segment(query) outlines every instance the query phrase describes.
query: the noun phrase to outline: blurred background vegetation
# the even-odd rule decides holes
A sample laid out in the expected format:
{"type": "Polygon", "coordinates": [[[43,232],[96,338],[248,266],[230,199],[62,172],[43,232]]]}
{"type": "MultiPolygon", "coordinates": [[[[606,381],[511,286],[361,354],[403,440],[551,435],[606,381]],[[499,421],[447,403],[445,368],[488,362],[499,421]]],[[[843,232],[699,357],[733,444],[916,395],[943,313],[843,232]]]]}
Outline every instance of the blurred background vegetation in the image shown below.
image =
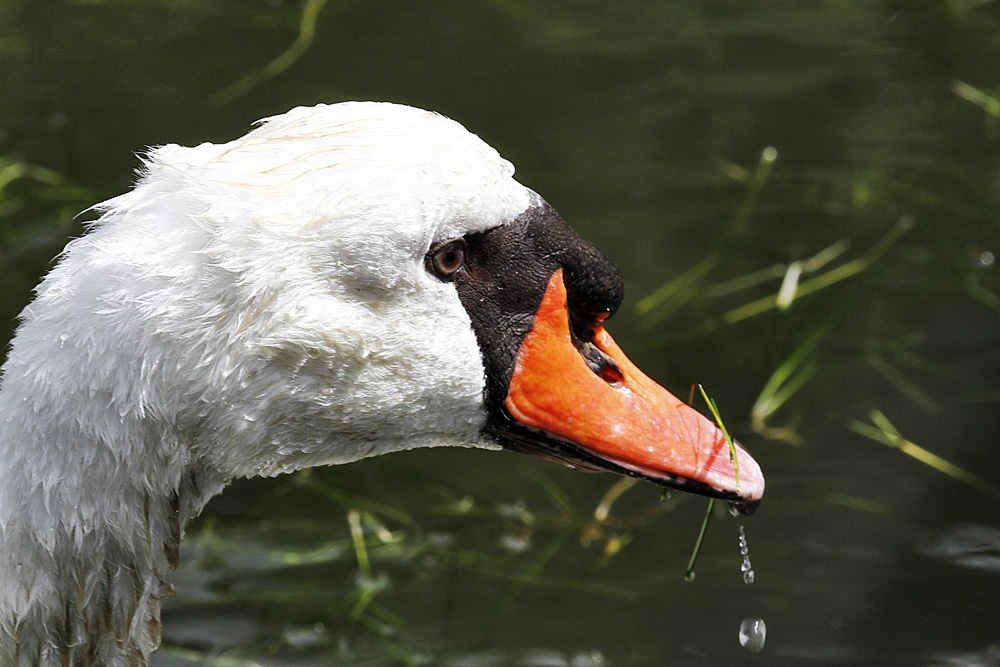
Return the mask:
{"type": "Polygon", "coordinates": [[[627,302],[608,327],[635,362],[680,396],[701,382],[718,403],[729,428],[763,465],[769,489],[759,512],[744,523],[758,581],[743,585],[735,521],[718,519],[710,527],[694,583],[681,577],[704,511],[704,501],[600,476],[588,476],[516,455],[457,450],[415,452],[282,478],[237,482],[189,531],[176,600],[164,606],[164,643],[156,665],[697,665],[1000,665],[1000,269],[1000,3],[981,0],[572,2],[347,0],[1,0],[0,21],[0,317],[6,342],[36,283],[68,238],[84,233],[88,207],[129,187],[143,147],[166,143],[224,142],[243,134],[254,120],[300,105],[355,99],[391,100],[437,110],[465,124],[516,164],[519,176],[622,265],[627,302]],[[736,641],[741,618],[763,617],[769,629],[764,652],[749,654],[736,641]]]}

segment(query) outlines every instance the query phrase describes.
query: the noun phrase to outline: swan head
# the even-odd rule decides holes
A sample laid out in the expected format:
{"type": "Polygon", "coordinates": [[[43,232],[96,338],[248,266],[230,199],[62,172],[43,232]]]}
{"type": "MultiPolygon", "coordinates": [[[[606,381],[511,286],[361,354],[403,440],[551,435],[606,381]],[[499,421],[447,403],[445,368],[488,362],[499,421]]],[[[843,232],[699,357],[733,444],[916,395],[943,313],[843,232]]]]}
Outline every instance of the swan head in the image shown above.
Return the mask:
{"type": "MultiPolygon", "coordinates": [[[[389,103],[345,103],[299,109],[262,121],[250,134],[229,143],[150,149],[135,189],[98,207],[102,214],[90,233],[72,243],[26,313],[24,326],[58,331],[60,350],[39,349],[36,356],[65,356],[70,390],[95,396],[124,421],[154,422],[173,435],[160,457],[192,461],[223,479],[285,472],[315,465],[341,463],[397,449],[450,444],[505,448],[536,454],[588,471],[609,470],[732,501],[756,503],[763,493],[763,476],[753,458],[737,445],[738,474],[727,444],[713,424],[644,375],[628,360],[603,328],[622,300],[622,280],[615,264],[571,229],[539,195],[514,180],[512,165],[460,124],[433,113],[389,103]]],[[[6,369],[8,382],[26,364],[6,369]]]]}

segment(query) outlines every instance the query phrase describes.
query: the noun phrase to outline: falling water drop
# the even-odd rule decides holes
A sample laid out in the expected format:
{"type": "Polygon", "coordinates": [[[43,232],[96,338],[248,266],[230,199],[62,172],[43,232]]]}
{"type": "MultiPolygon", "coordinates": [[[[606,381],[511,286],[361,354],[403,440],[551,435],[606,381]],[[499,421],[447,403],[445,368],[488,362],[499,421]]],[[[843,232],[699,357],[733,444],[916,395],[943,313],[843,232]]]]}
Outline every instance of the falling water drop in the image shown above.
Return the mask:
{"type": "Polygon", "coordinates": [[[740,568],[743,575],[744,581],[748,586],[754,582],[755,576],[748,554],[747,540],[745,534],[744,525],[739,525],[739,540],[740,552],[743,557],[743,561],[740,568]]]}
{"type": "Polygon", "coordinates": [[[757,653],[761,651],[764,647],[766,635],[766,626],[764,621],[759,618],[747,618],[742,621],[739,631],[739,639],[741,646],[752,652],[757,653]]]}

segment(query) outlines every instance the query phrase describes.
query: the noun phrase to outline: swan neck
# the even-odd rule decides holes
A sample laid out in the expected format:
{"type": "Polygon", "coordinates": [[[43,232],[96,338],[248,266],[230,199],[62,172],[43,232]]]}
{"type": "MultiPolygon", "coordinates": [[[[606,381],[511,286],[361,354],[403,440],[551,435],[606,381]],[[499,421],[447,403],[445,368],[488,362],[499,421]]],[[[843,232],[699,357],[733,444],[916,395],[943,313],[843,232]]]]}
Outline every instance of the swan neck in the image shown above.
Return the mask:
{"type": "MultiPolygon", "coordinates": [[[[0,502],[0,666],[41,667],[56,665],[142,667],[160,640],[160,601],[174,596],[169,576],[178,563],[179,547],[186,524],[224,484],[209,474],[165,460],[156,472],[115,448],[102,438],[95,438],[77,423],[58,418],[69,413],[65,401],[38,402],[44,391],[29,395],[19,391],[18,364],[7,363],[0,394],[0,454],[0,502]]],[[[120,439],[133,438],[146,427],[125,418],[118,420],[120,439]]],[[[158,448],[145,443],[147,450],[158,452],[158,448]]]]}

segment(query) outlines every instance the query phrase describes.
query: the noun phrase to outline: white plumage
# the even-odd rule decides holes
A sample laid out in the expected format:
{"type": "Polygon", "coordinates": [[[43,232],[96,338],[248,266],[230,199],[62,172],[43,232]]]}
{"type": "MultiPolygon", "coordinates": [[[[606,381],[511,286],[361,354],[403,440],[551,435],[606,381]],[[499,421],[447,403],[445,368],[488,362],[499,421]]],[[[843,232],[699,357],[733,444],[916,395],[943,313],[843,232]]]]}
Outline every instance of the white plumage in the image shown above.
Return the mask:
{"type": "Polygon", "coordinates": [[[0,665],[144,665],[159,636],[159,600],[171,594],[168,580],[184,525],[233,478],[279,473],[411,447],[459,444],[484,446],[483,365],[468,317],[453,287],[427,274],[423,258],[433,243],[510,221],[538,198],[512,179],[512,166],[460,125],[435,114],[390,104],[350,103],[297,109],[267,121],[240,140],[221,145],[165,146],[150,150],[135,190],[98,206],[102,214],[89,234],[71,243],[26,310],[3,371],[0,413],[0,665]]]}

